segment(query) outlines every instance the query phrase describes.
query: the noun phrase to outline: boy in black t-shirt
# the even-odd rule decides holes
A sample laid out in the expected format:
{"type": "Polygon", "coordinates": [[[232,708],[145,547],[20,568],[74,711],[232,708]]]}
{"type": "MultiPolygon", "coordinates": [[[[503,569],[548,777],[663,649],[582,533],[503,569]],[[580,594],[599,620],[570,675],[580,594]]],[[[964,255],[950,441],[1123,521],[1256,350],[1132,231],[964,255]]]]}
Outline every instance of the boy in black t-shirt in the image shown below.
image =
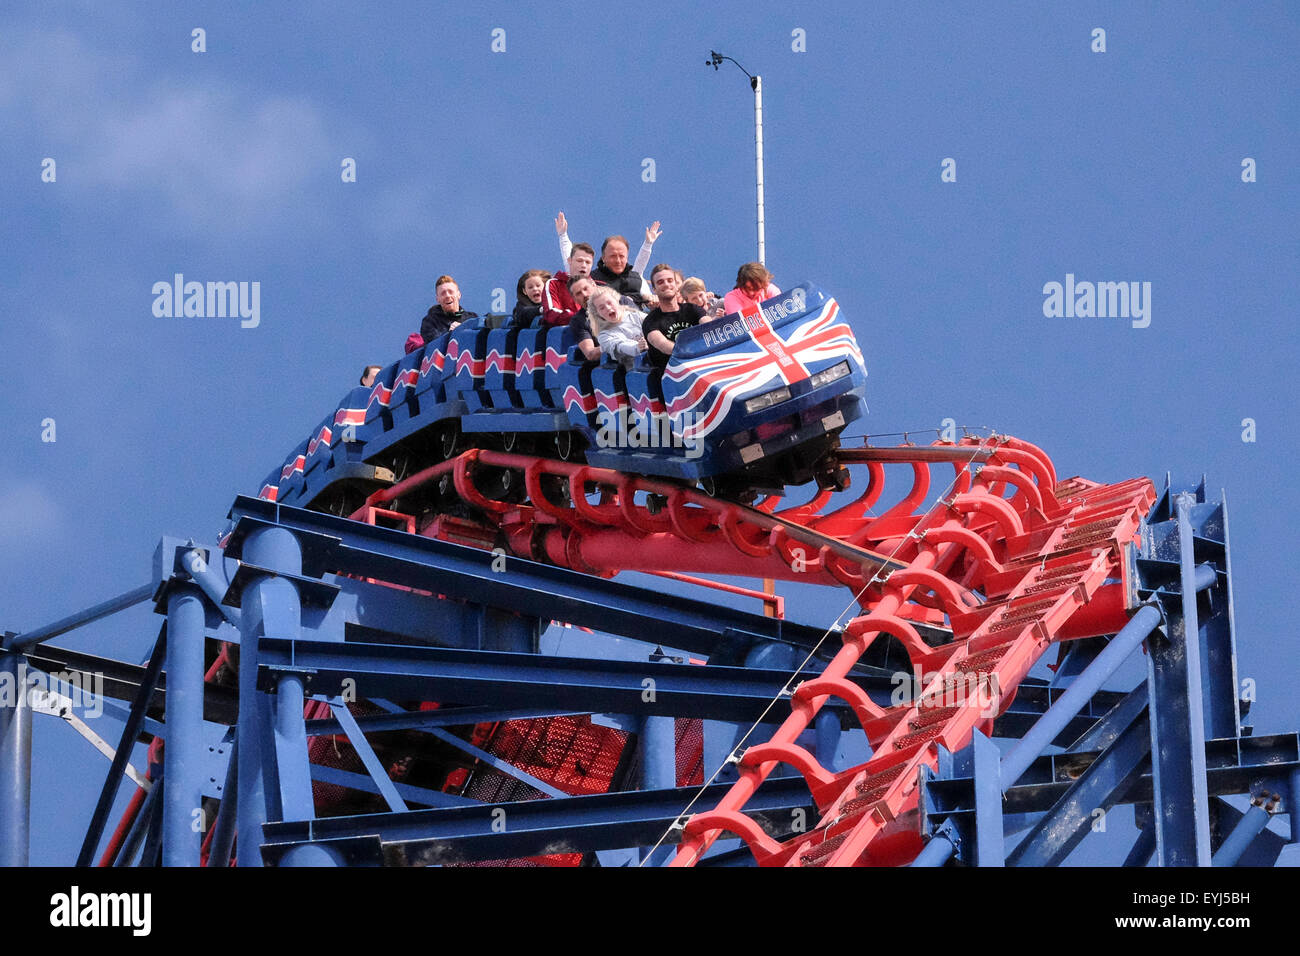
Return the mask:
{"type": "Polygon", "coordinates": [[[676,271],[670,266],[662,263],[655,266],[651,273],[651,282],[659,301],[658,306],[648,314],[642,325],[643,334],[648,344],[647,357],[650,364],[656,367],[665,367],[673,349],[676,336],[684,329],[696,326],[704,315],[703,311],[692,303],[677,303],[678,282],[676,271]]]}

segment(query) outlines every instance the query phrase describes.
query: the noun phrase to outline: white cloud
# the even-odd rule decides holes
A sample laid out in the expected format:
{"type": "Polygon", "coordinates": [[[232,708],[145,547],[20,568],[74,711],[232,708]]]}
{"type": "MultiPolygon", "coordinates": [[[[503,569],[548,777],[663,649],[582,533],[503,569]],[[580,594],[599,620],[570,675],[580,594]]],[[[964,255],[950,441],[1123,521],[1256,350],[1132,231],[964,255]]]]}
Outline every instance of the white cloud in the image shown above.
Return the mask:
{"type": "Polygon", "coordinates": [[[30,480],[0,488],[0,540],[4,541],[4,553],[18,557],[20,549],[41,544],[50,536],[60,532],[64,524],[64,513],[52,495],[38,483],[30,480]]]}
{"type": "MultiPolygon", "coordinates": [[[[163,225],[210,233],[245,233],[251,228],[273,226],[291,217],[295,228],[319,224],[315,204],[300,202],[299,189],[334,173],[338,162],[323,111],[307,97],[273,95],[243,88],[233,81],[177,82],[146,74],[137,60],[119,52],[101,53],[69,33],[32,30],[0,35],[0,58],[7,66],[0,74],[0,102],[11,130],[15,114],[28,116],[35,129],[28,135],[60,163],[60,182],[73,190],[84,184],[120,190],[127,198],[145,197],[160,189],[173,220],[163,225]]],[[[357,134],[345,138],[355,145],[357,134]]]]}

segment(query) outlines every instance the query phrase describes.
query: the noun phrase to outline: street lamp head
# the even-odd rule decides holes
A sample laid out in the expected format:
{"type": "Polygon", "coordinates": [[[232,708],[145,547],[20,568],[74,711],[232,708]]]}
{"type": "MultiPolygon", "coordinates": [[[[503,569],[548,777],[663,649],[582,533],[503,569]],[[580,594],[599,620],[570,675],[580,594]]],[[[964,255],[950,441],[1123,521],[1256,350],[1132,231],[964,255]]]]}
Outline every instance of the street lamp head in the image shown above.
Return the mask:
{"type": "Polygon", "coordinates": [[[717,72],[724,59],[724,56],[714,51],[710,51],[710,60],[706,61],[706,65],[712,65],[717,72]]]}

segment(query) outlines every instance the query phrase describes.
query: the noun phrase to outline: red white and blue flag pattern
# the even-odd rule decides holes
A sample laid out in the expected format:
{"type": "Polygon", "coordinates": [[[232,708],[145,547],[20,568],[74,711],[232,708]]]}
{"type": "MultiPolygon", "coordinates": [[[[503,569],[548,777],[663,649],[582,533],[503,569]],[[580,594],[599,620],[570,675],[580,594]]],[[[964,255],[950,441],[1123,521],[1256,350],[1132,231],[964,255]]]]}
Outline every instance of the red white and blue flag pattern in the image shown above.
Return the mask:
{"type": "Polygon", "coordinates": [[[848,324],[837,320],[838,304],[830,298],[817,314],[775,329],[756,307],[740,313],[746,334],[716,353],[670,362],[662,383],[668,412],[674,422],[674,431],[685,437],[701,438],[711,433],[727,418],[734,404],[773,388],[794,384],[810,377],[810,368],[832,360],[852,359],[865,375],[864,360],[848,324]]]}

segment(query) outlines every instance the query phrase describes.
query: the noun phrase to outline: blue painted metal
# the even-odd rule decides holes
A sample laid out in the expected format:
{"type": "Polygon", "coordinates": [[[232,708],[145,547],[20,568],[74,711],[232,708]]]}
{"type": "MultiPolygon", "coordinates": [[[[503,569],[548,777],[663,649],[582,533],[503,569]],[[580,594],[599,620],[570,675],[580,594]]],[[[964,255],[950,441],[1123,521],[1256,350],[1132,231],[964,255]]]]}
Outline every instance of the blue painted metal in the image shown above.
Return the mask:
{"type": "Polygon", "coordinates": [[[1165,490],[1143,528],[1141,554],[1135,561],[1140,594],[1156,593],[1171,603],[1178,595],[1182,535],[1179,528],[1179,487],[1188,487],[1191,501],[1185,509],[1196,562],[1213,564],[1220,573],[1220,585],[1211,596],[1203,596],[1198,603],[1198,643],[1201,666],[1200,704],[1203,714],[1206,738],[1241,736],[1242,705],[1238,692],[1230,554],[1228,546],[1228,519],[1226,494],[1216,502],[1207,501],[1204,478],[1195,484],[1176,485],[1167,478],[1165,490]]]}
{"type": "MultiPolygon", "coordinates": [[[[380,795],[379,787],[369,775],[344,770],[319,764],[311,764],[312,780],[336,785],[371,794],[380,795]]],[[[403,783],[393,782],[393,787],[406,803],[434,807],[446,807],[468,805],[479,805],[478,801],[403,783]]]]}
{"type": "Polygon", "coordinates": [[[1002,790],[1000,776],[1000,752],[997,745],[976,729],[968,748],[974,783],[976,833],[974,841],[974,863],[981,867],[1000,867],[1004,865],[1005,854],[1002,812],[1002,790]]]}
{"type": "Polygon", "coordinates": [[[31,710],[27,700],[27,679],[23,656],[16,652],[0,651],[0,867],[27,866],[29,858],[30,835],[31,748],[31,710]]]}
{"type": "Polygon", "coordinates": [[[1271,814],[1262,806],[1257,803],[1251,805],[1212,857],[1212,865],[1218,867],[1234,867],[1241,857],[1249,848],[1252,842],[1268,824],[1271,814]]]}
{"type": "Polygon", "coordinates": [[[112,867],[127,867],[131,866],[140,848],[151,822],[154,818],[156,806],[163,793],[163,789],[155,781],[143,798],[135,819],[112,861],[112,867]]]}
{"type": "Polygon", "coordinates": [[[842,733],[842,728],[839,714],[831,709],[824,708],[818,712],[814,722],[817,760],[822,766],[832,773],[836,771],[836,759],[842,733]]]}
{"type": "Polygon", "coordinates": [[[1201,649],[1198,634],[1197,589],[1189,585],[1195,572],[1190,510],[1195,499],[1184,493],[1175,502],[1180,548],[1181,614],[1170,614],[1167,639],[1149,642],[1148,679],[1152,702],[1151,747],[1156,798],[1153,806],[1157,841],[1157,859],[1162,866],[1208,866],[1211,861],[1208,793],[1205,780],[1205,723],[1201,703],[1201,649]]]}
{"type": "MultiPolygon", "coordinates": [[[[1045,750],[1073,715],[1084,706],[1101,685],[1146,638],[1161,621],[1160,612],[1154,607],[1146,606],[1139,610],[1090,665],[1050,707],[1029,732],[1024,735],[1002,760],[1001,769],[1002,787],[1006,789],[1015,784],[1034,759],[1045,750]]],[[[1211,572],[1208,576],[1210,584],[1214,580],[1211,572]]]]}
{"type": "MultiPolygon", "coordinates": [[[[268,755],[264,753],[265,738],[269,729],[262,724],[263,705],[257,684],[260,643],[264,637],[297,638],[301,619],[298,595],[292,583],[264,574],[251,581],[242,594],[241,637],[239,664],[239,695],[240,717],[237,729],[238,751],[237,785],[238,833],[245,837],[237,841],[237,862],[240,867],[262,865],[257,836],[268,814],[265,772],[268,755]]],[[[242,556],[257,566],[296,575],[302,574],[302,560],[297,539],[286,529],[270,527],[255,529],[242,544],[242,556]]]]}
{"type": "Polygon", "coordinates": [[[145,819],[146,828],[138,865],[142,867],[154,867],[160,864],[163,838],[163,807],[166,796],[166,776],[159,776],[155,780],[149,795],[156,795],[156,799],[145,819]]]}
{"type": "Polygon", "coordinates": [[[193,547],[179,551],[179,560],[185,571],[202,590],[211,602],[236,630],[240,625],[240,610],[223,602],[230,585],[225,573],[222,550],[193,547]]]}
{"type": "MultiPolygon", "coordinates": [[[[418,730],[436,727],[470,726],[476,724],[572,715],[587,712],[568,709],[540,708],[504,708],[492,706],[465,706],[461,707],[444,707],[431,711],[399,711],[387,714],[354,717],[358,727],[365,733],[375,733],[399,730],[418,730]]],[[[310,737],[344,732],[338,721],[330,718],[309,720],[305,724],[305,733],[310,737]]],[[[593,722],[601,723],[594,718],[599,715],[593,715],[593,722]]]]}
{"type": "MultiPolygon", "coordinates": [[[[351,679],[367,689],[367,695],[401,699],[437,699],[451,702],[490,699],[506,707],[548,706],[563,709],[666,716],[695,716],[747,721],[757,718],[788,681],[789,672],[779,670],[551,657],[538,655],[423,647],[266,639],[262,645],[262,686],[271,687],[281,672],[303,671],[309,693],[333,696],[341,692],[344,680],[351,679]],[[644,681],[653,678],[655,692],[651,700],[644,681]]],[[[883,678],[852,675],[850,679],[872,695],[887,694],[894,684],[883,678]]],[[[825,705],[839,712],[847,706],[833,701],[825,705]]]]}
{"type": "Polygon", "coordinates": [[[692,652],[709,653],[729,634],[736,633],[810,649],[823,637],[819,629],[711,603],[620,583],[520,558],[510,558],[511,574],[494,572],[491,552],[241,496],[230,513],[238,522],[227,544],[227,556],[241,555],[243,538],[258,528],[275,527],[292,530],[302,543],[304,566],[312,576],[328,571],[374,578],[544,620],[560,617],[567,622],[654,643],[670,630],[674,645],[692,652]]]}
{"type": "Polygon", "coordinates": [[[213,825],[215,830],[209,849],[208,867],[227,867],[234,843],[237,821],[237,789],[238,746],[237,739],[232,739],[230,743],[231,749],[222,790],[222,795],[217,817],[213,825]]]}
{"type": "Polygon", "coordinates": [[[1071,753],[1103,750],[1112,745],[1131,725],[1140,716],[1145,712],[1148,704],[1147,685],[1145,680],[1129,693],[1120,697],[1110,709],[1088,730],[1077,738],[1066,750],[1071,753]]]}
{"type": "Polygon", "coordinates": [[[1156,835],[1153,823],[1149,823],[1140,829],[1139,835],[1131,848],[1122,865],[1126,867],[1143,867],[1148,865],[1156,848],[1156,835]]]}
{"type": "Polygon", "coordinates": [[[499,771],[523,782],[550,797],[564,797],[569,796],[565,792],[526,772],[506,761],[446,731],[435,728],[426,731],[447,744],[472,756],[499,771]]]}
{"type": "Polygon", "coordinates": [[[160,628],[150,659],[140,683],[127,720],[124,726],[110,767],[80,850],[76,865],[80,867],[90,866],[102,835],[104,824],[112,805],[135,741],[138,735],[163,666],[166,650],[168,626],[165,622],[160,628]]]}
{"type": "Polygon", "coordinates": [[[301,675],[286,673],[278,680],[275,704],[275,738],[276,760],[283,820],[310,819],[315,816],[304,714],[304,693],[301,675]]]}
{"type": "Polygon", "coordinates": [[[911,867],[925,868],[942,867],[959,847],[961,842],[956,825],[949,819],[941,824],[934,832],[924,848],[912,862],[911,867]]]}
{"type": "Polygon", "coordinates": [[[279,861],[279,865],[285,867],[337,867],[346,865],[344,856],[338,849],[322,844],[295,846],[288,850],[279,861]]]}
{"type": "Polygon", "coordinates": [[[148,600],[153,596],[155,589],[154,584],[146,584],[42,627],[17,634],[6,632],[0,645],[1,650],[21,650],[34,644],[51,639],[72,630],[148,600]]]}
{"type": "MultiPolygon", "coordinates": [[[[639,754],[641,762],[641,790],[666,790],[674,788],[677,783],[675,737],[675,720],[670,717],[647,716],[642,718],[638,742],[639,754]]],[[[662,846],[655,850],[645,850],[642,859],[643,865],[656,866],[667,862],[673,854],[672,847],[662,846]]]]}
{"type": "Polygon", "coordinates": [[[1150,732],[1143,687],[1141,696],[1130,698],[1143,702],[1134,714],[1130,705],[1121,712],[1130,715],[1127,726],[1120,728],[1114,738],[1006,859],[1009,866],[1059,866],[1093,827],[1096,810],[1107,814],[1115,804],[1121,801],[1147,765],[1150,752],[1150,732]]]}
{"type": "Polygon", "coordinates": [[[1292,843],[1300,844],[1300,767],[1290,773],[1287,779],[1288,786],[1287,793],[1288,801],[1284,806],[1290,817],[1290,838],[1292,843]]]}
{"type": "MultiPolygon", "coordinates": [[[[263,852],[269,864],[278,860],[288,847],[314,842],[367,841],[370,862],[426,864],[521,857],[553,852],[583,852],[653,844],[678,818],[685,806],[699,793],[695,809],[712,808],[724,796],[729,785],[717,784],[706,788],[686,787],[655,791],[637,791],[416,811],[399,814],[374,814],[325,818],[309,822],[267,824],[263,852]]],[[[755,811],[759,820],[775,827],[788,827],[793,809],[802,808],[810,815],[816,813],[802,777],[773,779],[756,793],[747,809],[755,811]]]]}
{"type": "Polygon", "coordinates": [[[347,736],[354,749],[391,810],[404,813],[408,808],[394,786],[386,770],[356,723],[347,706],[340,697],[330,702],[331,711],[344,729],[347,736]]]}
{"type": "Polygon", "coordinates": [[[202,592],[194,585],[182,585],[170,589],[167,599],[169,637],[166,650],[167,667],[165,775],[169,782],[162,808],[163,822],[163,861],[165,866],[198,867],[202,828],[194,826],[197,813],[202,813],[202,768],[204,672],[204,634],[205,612],[202,592]]]}

